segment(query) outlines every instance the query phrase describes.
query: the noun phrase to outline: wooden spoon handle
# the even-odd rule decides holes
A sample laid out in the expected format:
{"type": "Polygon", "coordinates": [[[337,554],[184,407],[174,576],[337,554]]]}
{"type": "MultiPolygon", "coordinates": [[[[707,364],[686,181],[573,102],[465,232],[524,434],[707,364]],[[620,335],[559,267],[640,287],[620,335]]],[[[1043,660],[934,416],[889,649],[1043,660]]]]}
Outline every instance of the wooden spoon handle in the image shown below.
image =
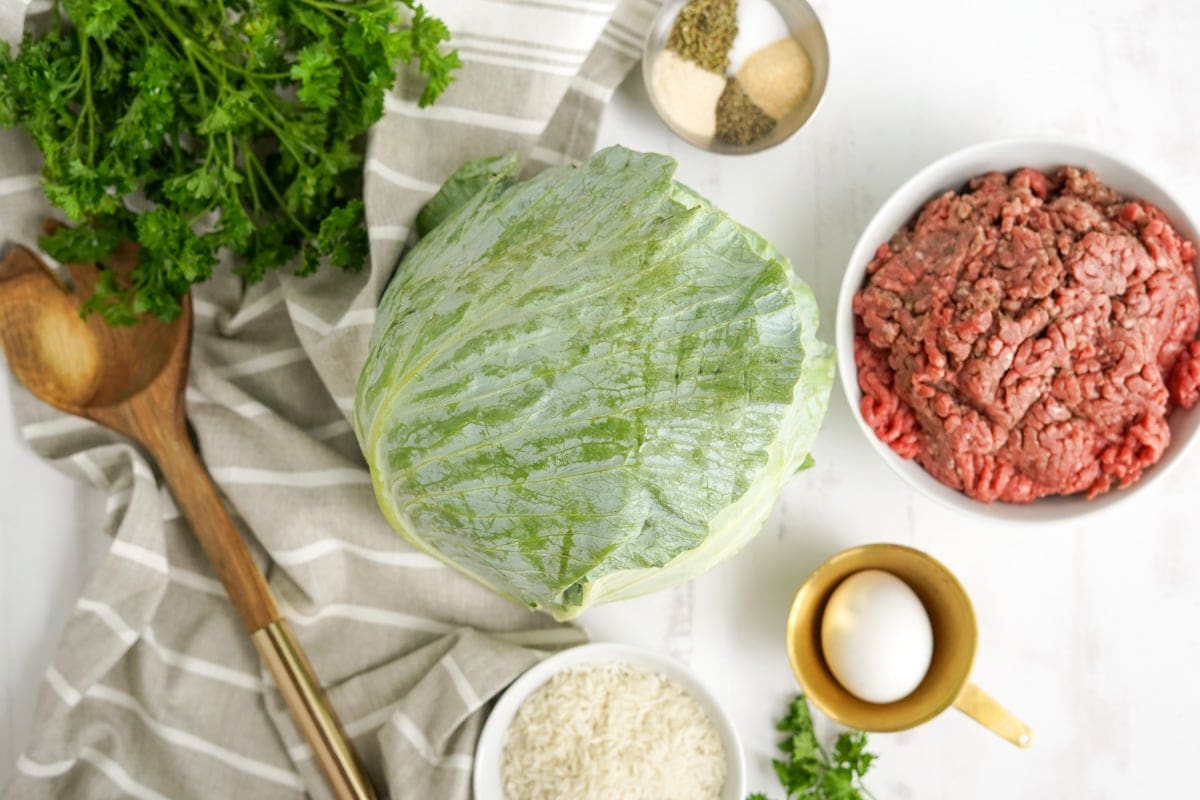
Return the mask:
{"type": "Polygon", "coordinates": [[[191,526],[228,593],[285,702],[303,738],[307,741],[337,800],[374,800],[373,788],[357,762],[354,751],[305,654],[280,613],[278,605],[251,552],[221,500],[217,487],[192,446],[181,419],[172,429],[159,425],[152,426],[161,435],[144,437],[146,446],[153,452],[183,514],[191,526]]]}
{"type": "Polygon", "coordinates": [[[188,440],[185,430],[157,442],[147,442],[147,446],[152,450],[182,514],[188,521],[247,629],[251,634],[280,619],[281,615],[276,601],[246,542],[223,504],[221,497],[207,470],[188,440]]]}

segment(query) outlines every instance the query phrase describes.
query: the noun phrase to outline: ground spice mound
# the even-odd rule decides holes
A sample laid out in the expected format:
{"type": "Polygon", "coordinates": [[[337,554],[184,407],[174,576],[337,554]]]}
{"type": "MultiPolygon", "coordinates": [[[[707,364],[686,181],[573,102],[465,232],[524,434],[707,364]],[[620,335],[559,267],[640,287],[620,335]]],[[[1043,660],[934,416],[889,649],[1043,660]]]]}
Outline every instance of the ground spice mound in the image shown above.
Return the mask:
{"type": "Polygon", "coordinates": [[[730,78],[719,98],[716,111],[715,138],[719,141],[734,145],[746,145],[756,142],[771,132],[776,124],[776,120],[768,115],[752,101],[736,79],[730,78]]]}
{"type": "Polygon", "coordinates": [[[1040,497],[1086,492],[1089,499],[1114,487],[1127,487],[1159,460],[1170,439],[1167,417],[1175,407],[1190,408],[1200,400],[1200,305],[1193,263],[1197,253],[1155,206],[1124,199],[1089,172],[1067,167],[1050,176],[1028,168],[1008,176],[995,172],[972,180],[966,193],[949,192],[928,203],[913,222],[878,249],[853,304],[856,317],[855,355],[864,419],[899,456],[913,458],[941,482],[981,501],[1028,502],[1040,497]]]}
{"type": "Polygon", "coordinates": [[[668,37],[667,47],[709,71],[724,74],[729,64],[728,53],[738,32],[736,0],[690,0],[681,10],[668,37]]]}

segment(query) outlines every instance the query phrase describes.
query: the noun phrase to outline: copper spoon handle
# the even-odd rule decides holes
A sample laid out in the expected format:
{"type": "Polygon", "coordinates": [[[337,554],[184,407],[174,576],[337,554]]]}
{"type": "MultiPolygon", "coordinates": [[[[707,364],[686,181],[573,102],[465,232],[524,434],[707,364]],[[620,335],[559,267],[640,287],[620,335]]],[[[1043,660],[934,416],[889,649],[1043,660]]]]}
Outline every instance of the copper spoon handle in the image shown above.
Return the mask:
{"type": "Polygon", "coordinates": [[[148,435],[144,443],[154,455],[180,507],[228,593],[285,702],[302,736],[306,739],[337,800],[374,800],[375,796],[370,783],[357,762],[353,750],[304,653],[279,610],[278,605],[241,534],[222,503],[217,487],[188,439],[181,420],[165,432],[161,423],[144,426],[161,435],[148,435]]]}

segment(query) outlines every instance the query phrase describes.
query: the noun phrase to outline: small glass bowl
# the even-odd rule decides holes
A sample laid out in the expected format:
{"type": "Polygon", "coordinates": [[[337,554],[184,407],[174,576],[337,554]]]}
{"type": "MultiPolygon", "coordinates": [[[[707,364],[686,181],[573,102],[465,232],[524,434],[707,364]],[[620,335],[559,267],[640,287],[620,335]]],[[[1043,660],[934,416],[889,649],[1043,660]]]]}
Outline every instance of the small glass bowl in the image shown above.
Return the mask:
{"type": "Polygon", "coordinates": [[[828,80],[830,61],[828,44],[823,27],[814,9],[804,0],[770,0],[782,16],[792,36],[806,51],[812,66],[812,85],[800,106],[779,120],[771,132],[762,138],[748,145],[732,145],[713,139],[707,140],[675,125],[656,95],[653,78],[656,59],[664,52],[674,22],[687,0],[669,0],[660,9],[653,21],[643,47],[642,72],[647,93],[660,119],[680,138],[694,146],[712,153],[738,155],[755,153],[771,148],[789,138],[814,116],[821,102],[828,80]]]}

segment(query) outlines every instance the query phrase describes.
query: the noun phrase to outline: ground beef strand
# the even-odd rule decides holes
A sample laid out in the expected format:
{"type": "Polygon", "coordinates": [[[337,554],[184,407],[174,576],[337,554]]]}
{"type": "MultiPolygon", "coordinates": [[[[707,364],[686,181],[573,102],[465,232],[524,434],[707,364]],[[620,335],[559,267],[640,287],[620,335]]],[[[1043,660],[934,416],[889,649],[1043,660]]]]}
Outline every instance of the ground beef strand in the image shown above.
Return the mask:
{"type": "Polygon", "coordinates": [[[1178,234],[1160,210],[1146,203],[1125,200],[1090,172],[1067,167],[1049,176],[1033,169],[983,175],[971,181],[966,192],[948,192],[926,204],[914,221],[877,250],[864,285],[854,298],[856,321],[855,356],[864,419],[897,454],[917,460],[936,479],[978,500],[1023,503],[1040,497],[1086,492],[1089,499],[1114,487],[1128,487],[1161,457],[1171,437],[1167,417],[1176,407],[1189,408],[1200,400],[1200,305],[1194,268],[1195,246],[1178,234]]]}

